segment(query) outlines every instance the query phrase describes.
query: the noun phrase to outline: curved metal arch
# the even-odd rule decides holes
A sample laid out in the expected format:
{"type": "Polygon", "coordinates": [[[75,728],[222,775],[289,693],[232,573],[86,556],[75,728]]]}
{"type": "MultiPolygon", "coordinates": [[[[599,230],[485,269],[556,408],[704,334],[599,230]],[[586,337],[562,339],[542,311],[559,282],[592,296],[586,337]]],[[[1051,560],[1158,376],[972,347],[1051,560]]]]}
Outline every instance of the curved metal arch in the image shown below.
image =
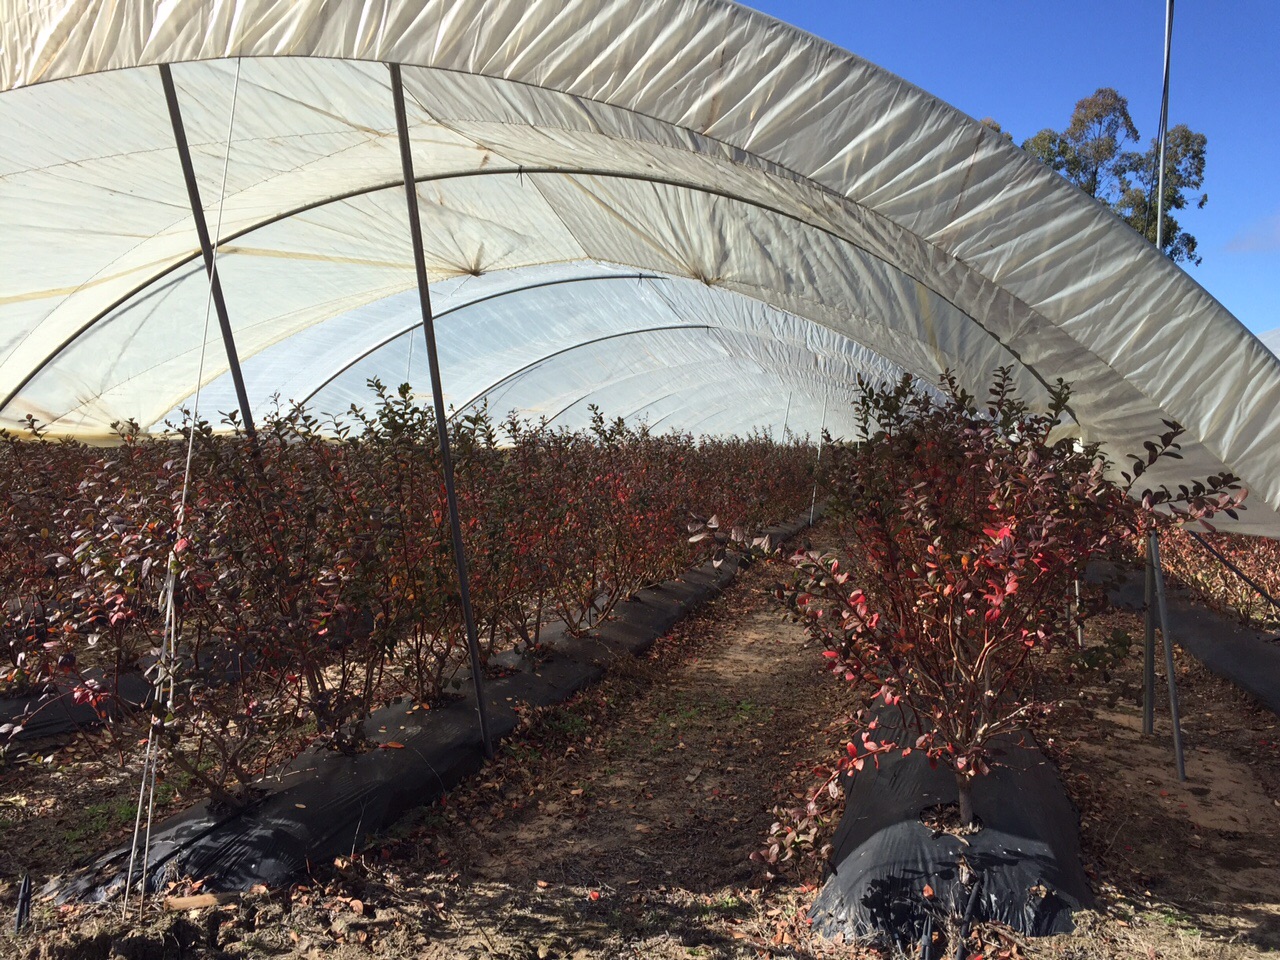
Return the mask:
{"type": "MultiPolygon", "coordinates": [[[[644,419],[645,411],[654,404],[662,400],[687,394],[692,398],[703,396],[709,388],[716,385],[708,383],[683,387],[644,404],[622,418],[627,421],[644,419]]],[[[718,407],[696,420],[680,424],[677,429],[689,432],[695,432],[699,426],[707,420],[726,412],[731,406],[726,404],[718,407]]],[[[589,398],[583,397],[572,402],[548,419],[549,423],[569,412],[589,398]]],[[[655,428],[660,424],[676,416],[680,411],[672,410],[649,424],[650,428],[655,428]]],[[[779,382],[794,387],[802,385],[785,377],[778,377],[779,382]]],[[[816,394],[809,394],[811,399],[816,394]]],[[[848,398],[851,405],[852,399],[848,398]]]]}
{"type": "MultiPolygon", "coordinates": [[[[805,373],[767,364],[762,364],[772,373],[799,386],[809,382],[821,385],[825,390],[834,394],[842,391],[841,382],[824,377],[805,373]]],[[[547,422],[551,423],[575,407],[594,396],[594,392],[577,397],[547,418],[547,422]]],[[[613,378],[600,386],[606,388],[611,388],[641,377],[652,377],[652,371],[643,371],[613,378]]],[[[665,369],[671,370],[706,365],[706,361],[690,361],[685,363],[670,365],[665,369]]],[[[720,361],[718,365],[733,362],[740,362],[749,358],[735,356],[728,360],[720,361]]],[[[664,396],[671,396],[682,392],[682,388],[677,388],[664,396]]],[[[658,400],[649,400],[636,410],[641,410],[658,400]]]]}
{"type": "MultiPolygon", "coordinates": [[[[691,432],[696,432],[704,427],[709,421],[713,421],[717,418],[722,416],[731,409],[731,404],[721,404],[708,412],[703,416],[687,425],[685,429],[691,432]]],[[[831,427],[832,423],[828,422],[827,427],[831,427]]],[[[811,401],[814,397],[810,395],[811,401]]]]}
{"type": "MultiPolygon", "coordinates": [[[[575,283],[627,280],[650,281],[657,296],[669,312],[678,317],[680,313],[657,281],[665,283],[694,283],[689,279],[651,272],[603,273],[534,282],[494,292],[440,311],[436,315],[437,319],[513,294],[575,283]]],[[[686,322],[656,325],[608,334],[570,345],[541,356],[504,375],[456,407],[451,419],[473,406],[490,393],[523,374],[561,355],[613,339],[663,331],[704,330],[719,330],[734,335],[752,336],[751,334],[718,324],[686,322]]],[[[308,392],[298,403],[304,405],[309,403],[336,379],[356,364],[398,339],[414,333],[419,329],[420,323],[416,321],[383,338],[375,345],[363,351],[308,392]]],[[[886,357],[849,335],[823,327],[817,321],[770,306],[768,308],[821,328],[836,337],[846,340],[896,368],[903,369],[900,364],[886,357]]],[[[800,340],[786,339],[778,342],[804,347],[800,340]]],[[[840,357],[814,351],[814,356],[840,357]]],[[[745,294],[731,293],[730,296],[747,298],[745,294]]]]}
{"type": "MultiPolygon", "coordinates": [[[[767,375],[775,377],[778,383],[786,385],[791,388],[800,387],[801,396],[811,402],[822,396],[825,400],[847,401],[852,407],[855,397],[851,389],[841,383],[833,384],[823,378],[789,375],[790,371],[775,369],[767,370],[767,375]]],[[[662,401],[684,393],[695,402],[705,394],[719,386],[715,381],[686,385],[661,397],[650,400],[633,410],[630,416],[641,417],[650,409],[662,401]]],[[[682,425],[682,429],[694,431],[708,420],[730,410],[734,404],[723,404],[695,421],[682,425]]],[[[777,409],[778,404],[765,404],[755,403],[754,409],[777,409]]],[[[674,410],[654,421],[654,426],[678,412],[674,410]]],[[[795,412],[797,404],[793,403],[791,412],[795,412]]]]}
{"type": "MultiPolygon", "coordinates": [[[[845,234],[805,219],[771,204],[742,197],[711,186],[660,175],[612,171],[606,168],[576,168],[554,165],[527,166],[518,165],[419,176],[414,178],[415,184],[500,175],[517,176],[541,174],[621,179],[685,189],[749,206],[800,224],[854,247],[898,274],[913,280],[951,306],[995,342],[1048,391],[1052,387],[1034,366],[1023,361],[1020,354],[978,319],[925,281],[875,253],[845,234]]],[[[154,283],[202,255],[197,250],[157,272],[84,323],[66,338],[38,364],[25,374],[0,402],[1,414],[24,388],[72,344],[115,310],[154,283]]],[[[214,249],[287,219],[321,207],[385,190],[403,188],[403,180],[391,180],[318,200],[266,218],[240,230],[231,232],[215,241],[214,249]]],[[[1022,301],[1014,298],[1034,316],[1041,315],[1022,301]]],[[[1075,412],[1068,408],[1066,412],[1075,420],[1075,412]]]]}
{"type": "MultiPolygon", "coordinates": [[[[666,331],[705,330],[722,330],[732,333],[738,332],[718,324],[688,322],[656,325],[607,334],[566,346],[532,360],[489,384],[455,408],[454,417],[472,407],[486,396],[529,371],[562,355],[615,339],[666,331]]],[[[678,282],[682,279],[650,272],[646,273],[610,273],[537,282],[493,293],[439,312],[436,319],[509,295],[573,283],[637,279],[653,281],[678,282]]],[[[299,402],[304,405],[310,402],[336,379],[356,364],[398,339],[416,331],[419,325],[415,323],[387,337],[346,363],[336,372],[328,376],[299,402]]],[[[832,333],[845,339],[895,367],[899,365],[846,334],[832,333]]],[[[659,289],[658,293],[667,310],[679,316],[669,299],[659,289]]],[[[793,314],[787,314],[807,323],[818,325],[815,321],[793,314]]]]}
{"type": "Polygon", "coordinates": [[[614,333],[593,338],[554,351],[526,364],[504,376],[476,394],[458,408],[458,413],[473,406],[491,393],[516,380],[528,372],[569,353],[616,339],[674,330],[707,330],[720,329],[710,324],[667,324],[614,333]]]}
{"type": "MultiPolygon", "coordinates": [[[[609,334],[576,343],[540,357],[507,374],[485,388],[457,407],[453,416],[458,416],[486,398],[489,394],[514,381],[529,372],[572,352],[612,340],[667,331],[708,330],[737,334],[732,329],[713,324],[683,323],[653,326],[609,334]]],[[[789,376],[796,382],[810,381],[827,382],[840,391],[839,382],[792,371],[766,363],[754,358],[737,357],[733,359],[753,360],[780,376],[789,376]]],[[[601,386],[612,386],[637,376],[651,376],[649,372],[611,379],[601,386]]],[[[852,342],[895,367],[901,367],[897,363],[884,357],[857,341],[847,337],[852,342]]],[[[550,422],[590,396],[585,394],[549,418],[550,422]]],[[[670,365],[667,369],[679,369],[694,363],[670,365]]],[[[653,404],[657,400],[647,400],[640,409],[653,404]]],[[[815,323],[802,317],[805,322],[815,323]]]]}
{"type": "MultiPolygon", "coordinates": [[[[485,388],[456,409],[455,416],[470,408],[498,389],[532,370],[571,352],[616,339],[665,331],[714,330],[728,331],[730,329],[713,324],[675,324],[642,328],[605,335],[580,342],[553,352],[528,363],[485,388]]],[[[656,399],[646,400],[639,411],[681,391],[677,390],[656,399]]],[[[608,386],[624,382],[632,376],[647,376],[647,373],[616,378],[603,385],[608,386]]],[[[796,373],[793,379],[797,381],[824,379],[796,373]]],[[[772,372],[785,376],[787,369],[764,364],[772,372]]],[[[556,417],[588,398],[584,396],[558,412],[556,417]]],[[[678,364],[668,369],[678,368],[692,364],[678,364]]],[[[893,361],[880,357],[887,362],[897,366],[893,361]]],[[[863,345],[858,344],[870,352],[876,353],[863,345]]],[[[636,415],[634,411],[627,416],[636,415]]]]}
{"type": "MultiPolygon", "coordinates": [[[[605,274],[540,281],[489,294],[471,301],[441,310],[434,315],[436,320],[480,304],[508,296],[539,289],[569,284],[601,280],[651,279],[660,276],[656,274],[636,272],[629,273],[605,274]]],[[[350,368],[400,338],[417,331],[422,324],[419,319],[409,325],[388,336],[343,364],[341,368],[327,376],[298,403],[305,405],[350,368]]]]}

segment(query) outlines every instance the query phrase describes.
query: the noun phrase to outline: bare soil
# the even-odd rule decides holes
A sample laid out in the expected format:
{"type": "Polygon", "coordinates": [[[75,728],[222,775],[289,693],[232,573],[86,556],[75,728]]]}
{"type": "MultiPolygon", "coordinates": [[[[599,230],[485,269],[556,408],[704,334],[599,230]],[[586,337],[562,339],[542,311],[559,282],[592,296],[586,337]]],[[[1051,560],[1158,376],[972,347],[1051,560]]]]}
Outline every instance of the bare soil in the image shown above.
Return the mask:
{"type": "MultiPolygon", "coordinates": [[[[1059,687],[1063,705],[1049,723],[1061,775],[1081,813],[1084,850],[1109,920],[1086,927],[1085,935],[1117,944],[1114,956],[1147,955],[1149,946],[1159,956],[1250,957],[1280,952],[1280,719],[1178,649],[1175,664],[1186,756],[1186,782],[1177,780],[1164,672],[1159,658],[1154,736],[1142,735],[1141,654],[1135,645],[1128,657],[1104,678],[1094,677],[1075,690],[1059,687]]],[[[1118,630],[1140,643],[1144,631],[1140,614],[1116,611],[1097,618],[1087,628],[1088,642],[1097,644],[1118,630]]],[[[1049,956],[1072,956],[1070,942],[1051,946],[1049,956]]]]}
{"type": "MultiPolygon", "coordinates": [[[[134,826],[142,753],[131,745],[122,763],[100,736],[78,740],[64,737],[23,745],[22,751],[12,750],[7,765],[0,765],[0,828],[5,836],[0,848],[0,902],[10,903],[17,883],[25,873],[39,879],[68,869],[84,859],[126,842],[134,826]]],[[[162,818],[204,797],[202,790],[181,791],[171,783],[161,785],[157,793],[157,818],[162,818]]]]}
{"type": "MultiPolygon", "coordinates": [[[[118,909],[37,907],[34,927],[19,939],[0,934],[0,955],[27,958],[295,957],[494,958],[716,958],[881,956],[873,947],[832,944],[811,934],[806,916],[820,876],[817,859],[804,860],[771,884],[748,854],[764,845],[775,805],[792,802],[815,784],[814,767],[831,762],[845,741],[849,691],[823,671],[821,653],[766,595],[787,570],[762,563],[656,647],[649,659],[621,664],[603,684],[561,707],[528,714],[523,730],[477,778],[365,850],[314,868],[312,877],[284,891],[259,890],[214,907],[165,913],[157,904],[144,920],[119,921],[118,909]]],[[[1265,955],[1280,943],[1280,721],[1185,657],[1177,664],[1188,752],[1188,781],[1179,785],[1173,770],[1166,710],[1158,711],[1156,737],[1140,736],[1140,658],[1131,656],[1102,675],[1055,662],[1052,691],[1064,704],[1039,732],[1081,811],[1085,856],[1102,909],[1082,915],[1074,935],[1030,942],[994,927],[976,931],[969,946],[987,958],[1227,960],[1265,955]]],[[[1087,640],[1096,647],[1118,629],[1140,638],[1142,624],[1131,614],[1110,613],[1090,623],[1087,640]]],[[[176,886],[171,895],[200,893],[190,884],[176,886]]],[[[13,903],[11,885],[0,896],[13,903]]]]}

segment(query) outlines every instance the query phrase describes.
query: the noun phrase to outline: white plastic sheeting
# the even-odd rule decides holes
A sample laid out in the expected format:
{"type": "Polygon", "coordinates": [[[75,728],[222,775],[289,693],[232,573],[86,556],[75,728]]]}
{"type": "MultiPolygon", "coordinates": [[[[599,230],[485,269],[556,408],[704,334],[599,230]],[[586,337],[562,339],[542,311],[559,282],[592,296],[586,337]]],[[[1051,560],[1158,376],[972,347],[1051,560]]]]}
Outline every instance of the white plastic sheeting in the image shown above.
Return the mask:
{"type": "Polygon", "coordinates": [[[590,403],[676,429],[729,433],[759,426],[816,432],[823,410],[839,431],[852,374],[909,371],[931,378],[948,367],[979,392],[995,366],[1010,363],[1034,400],[1059,376],[1073,383],[1078,430],[1118,454],[1139,449],[1167,417],[1187,425],[1186,458],[1160,480],[1236,471],[1253,492],[1240,529],[1280,534],[1280,362],[1206,293],[1106,210],[981,126],[877,67],[747,9],[714,0],[404,0],[274,3],[267,0],[79,0],[0,3],[0,425],[33,414],[59,431],[97,437],[125,417],[156,428],[190,400],[203,364],[204,412],[232,407],[216,323],[205,329],[207,292],[156,64],[172,62],[209,224],[219,224],[220,271],[253,405],[275,395],[336,411],[363,398],[366,376],[425,384],[411,349],[413,280],[386,62],[403,63],[428,266],[439,312],[445,387],[456,406],[483,400],[576,423],[590,403]]]}
{"type": "MultiPolygon", "coordinates": [[[[604,413],[688,430],[712,410],[688,399],[691,391],[711,390],[711,403],[729,403],[735,415],[722,417],[716,433],[743,433],[758,425],[794,428],[820,424],[825,402],[831,428],[850,434],[849,406],[859,373],[880,381],[896,379],[904,371],[845,337],[756,301],[699,283],[590,262],[535,267],[443,281],[432,290],[446,404],[462,412],[483,404],[499,416],[512,409],[577,427],[587,420],[589,404],[599,405],[604,413]]],[[[388,385],[429,383],[416,290],[319,324],[246,360],[243,372],[250,395],[276,394],[334,415],[369,401],[368,380],[376,378],[388,385]]],[[[203,408],[230,411],[236,404],[232,379],[226,373],[203,390],[203,408]]],[[[181,409],[174,409],[165,419],[180,423],[181,409]]]]}
{"type": "Polygon", "coordinates": [[[1280,329],[1273,329],[1261,335],[1259,339],[1265,345],[1275,354],[1280,355],[1280,329]]]}

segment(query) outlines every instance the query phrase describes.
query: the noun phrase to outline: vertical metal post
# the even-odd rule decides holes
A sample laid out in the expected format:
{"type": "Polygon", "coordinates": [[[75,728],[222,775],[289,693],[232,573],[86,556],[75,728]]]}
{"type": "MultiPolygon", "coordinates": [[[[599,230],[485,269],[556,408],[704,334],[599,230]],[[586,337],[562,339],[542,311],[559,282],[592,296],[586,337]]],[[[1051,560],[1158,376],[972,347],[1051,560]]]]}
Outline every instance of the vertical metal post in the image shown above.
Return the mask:
{"type": "Polygon", "coordinates": [[[1146,547],[1145,590],[1143,694],[1143,734],[1152,735],[1154,730],[1155,643],[1155,618],[1156,614],[1155,579],[1151,544],[1155,534],[1148,538],[1146,547]]]}
{"type": "Polygon", "coordinates": [[[789,413],[792,400],[793,391],[789,391],[787,401],[786,410],[784,416],[784,422],[782,434],[782,442],[786,443],[789,427],[789,413]]]}
{"type": "Polygon", "coordinates": [[[1085,645],[1083,625],[1080,619],[1081,603],[1081,591],[1080,580],[1076,579],[1074,583],[1074,613],[1076,624],[1076,631],[1078,647],[1082,650],[1085,645]]]}
{"type": "Polygon", "coordinates": [[[827,407],[828,397],[824,392],[824,403],[815,468],[815,479],[811,501],[811,506],[809,522],[811,526],[814,521],[816,506],[816,496],[818,485],[818,472],[820,468],[821,456],[825,431],[825,423],[827,412],[827,407]]]}
{"type": "Polygon", "coordinates": [[[246,435],[252,444],[256,444],[256,429],[250,407],[223,292],[217,271],[215,254],[204,213],[181,113],[176,89],[169,64],[160,64],[159,68],[174,136],[180,159],[190,206],[211,288],[211,295],[217,316],[246,435]]]}
{"type": "Polygon", "coordinates": [[[486,756],[491,759],[494,755],[484,685],[483,670],[469,590],[469,581],[458,508],[446,413],[444,405],[432,310],[421,233],[417,193],[404,102],[404,94],[400,64],[389,63],[395,115],[406,197],[415,268],[424,330],[438,437],[459,588],[459,595],[465,622],[468,650],[479,717],[481,736],[486,756]]]}
{"type": "MultiPolygon", "coordinates": [[[[1154,591],[1158,603],[1167,675],[1177,772],[1180,782],[1186,779],[1174,665],[1164,580],[1159,553],[1158,535],[1154,530],[1149,534],[1148,547],[1146,640],[1144,660],[1144,733],[1153,733],[1154,691],[1154,629],[1151,599],[1154,591]]],[[[1164,225],[1163,216],[1172,28],[1174,11],[1174,0],[1167,0],[1161,106],[1158,136],[1158,158],[1156,214],[1156,248],[1163,254],[1164,225]]]]}
{"type": "Polygon", "coordinates": [[[1171,43],[1174,8],[1174,0],[1167,0],[1165,35],[1162,98],[1158,137],[1157,211],[1156,238],[1156,248],[1163,253],[1163,227],[1165,170],[1168,114],[1171,43]]]}
{"type": "Polygon", "coordinates": [[[1173,643],[1170,628],[1165,587],[1159,552],[1158,535],[1153,531],[1150,536],[1150,547],[1160,616],[1171,716],[1177,773],[1180,781],[1185,781],[1186,777],[1174,659],[1173,654],[1173,643]]]}

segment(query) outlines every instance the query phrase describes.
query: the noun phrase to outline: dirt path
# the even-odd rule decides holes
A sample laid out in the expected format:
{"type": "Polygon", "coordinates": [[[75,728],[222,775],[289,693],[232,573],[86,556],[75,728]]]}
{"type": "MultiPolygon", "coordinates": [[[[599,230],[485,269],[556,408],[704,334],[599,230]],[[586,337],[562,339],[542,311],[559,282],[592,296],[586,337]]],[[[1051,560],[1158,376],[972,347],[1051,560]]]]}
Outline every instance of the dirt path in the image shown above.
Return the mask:
{"type": "MultiPolygon", "coordinates": [[[[1154,736],[1142,736],[1141,657],[1134,638],[1129,656],[1102,679],[1096,677],[1057,691],[1065,700],[1049,725],[1061,748],[1057,758],[1066,787],[1081,811],[1084,853],[1111,922],[1108,935],[1129,939],[1138,956],[1149,946],[1163,957],[1253,957],[1280,952],[1280,720],[1243,692],[1213,674],[1179,648],[1176,661],[1186,758],[1186,782],[1179,782],[1175,771],[1169,718],[1161,663],[1154,736]]],[[[1110,636],[1142,637],[1142,617],[1129,611],[1111,611],[1089,623],[1087,633],[1093,643],[1110,636]]]]}
{"type": "Polygon", "coordinates": [[[613,957],[758,956],[754,943],[778,930],[759,893],[764,873],[748,856],[761,845],[772,819],[782,764],[797,767],[803,784],[814,759],[833,749],[837,735],[826,724],[838,711],[836,687],[818,669],[821,662],[800,628],[786,622],[765,591],[771,570],[757,569],[664,643],[653,660],[638,664],[567,710],[555,711],[540,725],[536,759],[517,746],[486,782],[458,799],[459,818],[430,836],[437,857],[447,857],[458,873],[423,947],[425,957],[613,957]],[[607,712],[613,722],[592,733],[607,712]]]}

